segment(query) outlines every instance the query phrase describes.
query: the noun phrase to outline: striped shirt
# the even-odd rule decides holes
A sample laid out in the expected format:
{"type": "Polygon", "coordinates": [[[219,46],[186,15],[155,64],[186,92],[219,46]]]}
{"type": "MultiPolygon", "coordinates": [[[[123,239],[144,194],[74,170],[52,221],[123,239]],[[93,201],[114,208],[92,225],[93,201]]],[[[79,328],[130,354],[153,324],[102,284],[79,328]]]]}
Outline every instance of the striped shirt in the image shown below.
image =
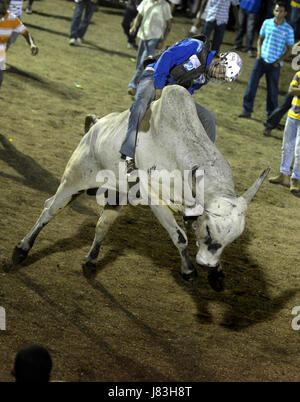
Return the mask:
{"type": "Polygon", "coordinates": [[[262,59],[268,63],[273,63],[277,60],[284,55],[287,45],[294,45],[294,30],[284,19],[284,23],[281,25],[277,25],[275,22],[275,18],[271,19],[267,19],[264,21],[259,34],[264,37],[261,49],[261,55],[262,59]]]}
{"type": "MultiPolygon", "coordinates": [[[[289,117],[300,120],[300,96],[294,96],[292,102],[292,106],[289,111],[288,114],[289,117]]],[[[293,86],[298,88],[300,85],[300,71],[298,71],[293,78],[293,79],[290,84],[290,86],[293,86]]]]}
{"type": "Polygon", "coordinates": [[[239,4],[239,0],[209,0],[209,1],[206,7],[207,12],[206,21],[216,21],[217,25],[226,24],[227,24],[229,17],[230,4],[237,5],[239,4]]]}
{"type": "Polygon", "coordinates": [[[26,29],[22,22],[13,14],[8,11],[4,17],[0,18],[0,68],[1,70],[5,70],[5,66],[6,50],[7,43],[10,37],[13,32],[16,32],[20,34],[24,34],[26,33],[26,29]]]}
{"type": "Polygon", "coordinates": [[[19,18],[21,17],[22,13],[23,0],[11,0],[10,3],[9,8],[8,10],[19,18]]]}

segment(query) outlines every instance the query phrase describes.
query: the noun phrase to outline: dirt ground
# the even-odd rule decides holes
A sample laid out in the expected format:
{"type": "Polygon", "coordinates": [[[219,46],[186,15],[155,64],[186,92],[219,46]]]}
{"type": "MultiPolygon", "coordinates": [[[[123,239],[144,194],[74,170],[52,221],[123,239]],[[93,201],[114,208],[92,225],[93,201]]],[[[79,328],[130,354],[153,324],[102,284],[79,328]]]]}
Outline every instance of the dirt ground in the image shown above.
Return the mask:
{"type": "MultiPolygon", "coordinates": [[[[23,19],[40,48],[39,56],[32,58],[23,37],[8,52],[6,73],[0,93],[0,225],[0,305],[6,309],[6,331],[0,331],[0,381],[12,381],[9,371],[16,353],[21,347],[38,342],[48,347],[53,359],[52,379],[69,381],[300,381],[299,332],[292,329],[292,308],[300,305],[299,284],[299,198],[290,194],[288,189],[269,184],[267,179],[248,209],[245,233],[223,252],[222,262],[226,275],[226,290],[216,294],[208,285],[205,272],[200,271],[197,283],[185,284],[180,276],[180,258],[169,237],[147,207],[126,207],[107,236],[101,250],[96,277],[89,280],[82,275],[81,262],[91,246],[100,209],[94,198],[83,195],[54,219],[41,233],[25,262],[8,273],[5,269],[9,266],[13,249],[30,229],[40,214],[45,200],[55,193],[65,166],[82,135],[85,115],[89,113],[105,114],[130,107],[131,100],[127,93],[127,84],[134,72],[135,50],[128,50],[121,26],[123,10],[103,7],[95,14],[82,46],[71,47],[67,44],[73,3],[62,0],[35,1],[33,15],[23,15],[23,19]]],[[[270,139],[262,135],[265,107],[266,83],[261,80],[252,120],[243,121],[237,118],[253,61],[241,52],[244,63],[243,72],[238,82],[232,87],[208,85],[195,95],[195,99],[214,112],[217,118],[217,145],[232,166],[237,194],[242,194],[253,182],[263,169],[270,165],[272,174],[277,172],[280,162],[282,131],[274,130],[270,139]]],[[[168,41],[169,45],[184,37],[191,20],[177,15],[168,41]]],[[[286,62],[281,74],[280,101],[295,71],[286,62]]],[[[232,46],[235,33],[226,31],[223,51],[232,46]]],[[[196,252],[195,240],[192,236],[189,248],[193,260],[196,252]]]]}

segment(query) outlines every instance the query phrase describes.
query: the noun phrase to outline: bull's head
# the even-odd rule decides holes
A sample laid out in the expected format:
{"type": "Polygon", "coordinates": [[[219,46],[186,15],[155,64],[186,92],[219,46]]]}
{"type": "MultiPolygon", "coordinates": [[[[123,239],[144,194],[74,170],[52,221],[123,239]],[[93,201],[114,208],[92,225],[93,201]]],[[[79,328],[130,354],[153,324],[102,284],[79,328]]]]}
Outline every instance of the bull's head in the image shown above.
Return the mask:
{"type": "Polygon", "coordinates": [[[217,197],[209,200],[205,206],[205,213],[197,218],[193,223],[193,228],[196,234],[198,250],[196,258],[197,263],[211,272],[217,277],[221,275],[223,276],[220,261],[220,257],[224,248],[231,243],[242,234],[245,226],[245,217],[248,206],[270,170],[269,168],[264,171],[248,190],[241,197],[217,197]]]}

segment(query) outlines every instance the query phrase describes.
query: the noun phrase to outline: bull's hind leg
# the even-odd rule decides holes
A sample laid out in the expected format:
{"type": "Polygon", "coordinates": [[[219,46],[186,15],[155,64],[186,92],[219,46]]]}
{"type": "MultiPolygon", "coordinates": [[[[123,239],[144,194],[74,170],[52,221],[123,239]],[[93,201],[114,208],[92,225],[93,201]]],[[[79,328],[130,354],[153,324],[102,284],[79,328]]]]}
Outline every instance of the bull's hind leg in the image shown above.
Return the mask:
{"type": "Polygon", "coordinates": [[[102,241],[107,233],[109,229],[118,216],[122,208],[121,206],[115,205],[117,206],[106,205],[97,223],[96,227],[94,240],[91,248],[88,254],[85,258],[85,260],[82,266],[84,275],[88,277],[96,271],[96,264],[100,249],[102,241]]]}
{"type": "Polygon", "coordinates": [[[181,266],[181,274],[184,279],[190,281],[197,277],[197,272],[191,261],[189,257],[187,248],[188,242],[187,237],[185,233],[180,227],[177,223],[170,209],[166,206],[160,205],[156,206],[151,204],[151,209],[161,224],[168,232],[174,244],[177,248],[180,254],[182,263],[181,266]]]}
{"type": "Polygon", "coordinates": [[[36,238],[45,225],[59,212],[68,204],[74,200],[77,196],[84,191],[72,191],[70,188],[66,189],[64,183],[61,183],[55,195],[50,198],[46,200],[43,211],[40,216],[31,230],[15,248],[13,253],[12,260],[13,264],[17,264],[22,262],[26,258],[28,253],[32,247],[36,238]]]}

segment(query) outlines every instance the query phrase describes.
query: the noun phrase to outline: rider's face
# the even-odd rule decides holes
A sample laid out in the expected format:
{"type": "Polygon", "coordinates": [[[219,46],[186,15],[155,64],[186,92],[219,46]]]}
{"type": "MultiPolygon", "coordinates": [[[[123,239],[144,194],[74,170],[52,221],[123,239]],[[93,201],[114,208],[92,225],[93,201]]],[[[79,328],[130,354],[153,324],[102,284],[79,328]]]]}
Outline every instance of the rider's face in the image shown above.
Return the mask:
{"type": "Polygon", "coordinates": [[[225,66],[221,64],[219,64],[219,59],[217,59],[213,61],[210,66],[211,74],[212,78],[219,79],[221,80],[225,78],[225,74],[226,70],[225,66]]]}

